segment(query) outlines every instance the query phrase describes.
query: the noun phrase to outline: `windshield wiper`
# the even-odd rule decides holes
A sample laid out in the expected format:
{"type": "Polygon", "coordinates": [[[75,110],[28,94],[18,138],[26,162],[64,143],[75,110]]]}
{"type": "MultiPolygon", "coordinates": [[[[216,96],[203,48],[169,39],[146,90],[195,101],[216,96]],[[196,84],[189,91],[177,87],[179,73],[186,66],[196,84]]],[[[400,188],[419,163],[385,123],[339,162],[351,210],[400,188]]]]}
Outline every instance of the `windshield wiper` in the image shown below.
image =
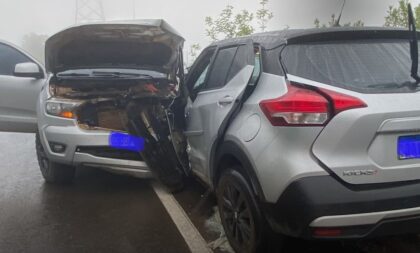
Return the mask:
{"type": "Polygon", "coordinates": [[[416,80],[415,81],[415,87],[416,85],[417,87],[420,82],[420,78],[418,74],[418,62],[419,58],[418,45],[418,40],[416,28],[416,24],[411,5],[412,4],[408,4],[408,16],[409,30],[412,34],[412,37],[410,41],[410,52],[412,64],[411,71],[411,77],[416,80]]]}
{"type": "Polygon", "coordinates": [[[129,77],[139,78],[154,79],[151,75],[145,74],[136,73],[124,72],[115,72],[97,71],[93,71],[92,74],[93,77],[97,77],[116,78],[131,78],[129,77]]]}
{"type": "Polygon", "coordinates": [[[92,73],[69,72],[64,72],[56,74],[58,78],[73,78],[77,79],[82,78],[82,79],[87,78],[116,78],[114,79],[123,78],[121,79],[128,78],[138,78],[151,80],[155,78],[151,75],[138,73],[122,72],[118,72],[96,71],[92,71],[92,73]]]}
{"type": "Polygon", "coordinates": [[[57,77],[89,77],[90,75],[85,73],[69,72],[67,73],[59,73],[58,72],[57,77]]]}

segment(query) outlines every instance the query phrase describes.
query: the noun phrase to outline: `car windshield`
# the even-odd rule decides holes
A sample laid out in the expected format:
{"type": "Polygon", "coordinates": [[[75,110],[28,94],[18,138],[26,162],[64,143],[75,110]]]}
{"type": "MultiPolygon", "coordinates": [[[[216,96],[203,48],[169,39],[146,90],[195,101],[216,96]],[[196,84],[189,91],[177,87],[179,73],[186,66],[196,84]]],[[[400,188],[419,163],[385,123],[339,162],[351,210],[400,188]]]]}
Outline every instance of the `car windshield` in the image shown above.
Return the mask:
{"type": "Polygon", "coordinates": [[[286,47],[282,53],[282,61],[287,73],[319,82],[346,89],[364,93],[413,92],[413,87],[414,80],[411,76],[411,61],[408,41],[399,40],[381,41],[373,41],[334,42],[326,43],[318,43],[295,45],[290,45],[286,47]]]}

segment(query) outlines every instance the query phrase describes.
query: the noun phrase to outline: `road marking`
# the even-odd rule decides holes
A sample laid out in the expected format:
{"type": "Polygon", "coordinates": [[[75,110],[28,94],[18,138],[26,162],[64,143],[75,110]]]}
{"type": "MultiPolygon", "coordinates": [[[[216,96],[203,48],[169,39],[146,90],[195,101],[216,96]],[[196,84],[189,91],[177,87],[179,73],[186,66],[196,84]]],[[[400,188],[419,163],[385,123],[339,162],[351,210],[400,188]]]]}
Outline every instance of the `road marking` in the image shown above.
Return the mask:
{"type": "Polygon", "coordinates": [[[189,248],[192,253],[211,253],[213,252],[208,246],[206,242],[197,229],[193,224],[187,215],[184,210],[173,196],[173,195],[167,192],[160,184],[155,181],[152,184],[153,189],[159,198],[172,219],[179,231],[183,237],[189,248]]]}

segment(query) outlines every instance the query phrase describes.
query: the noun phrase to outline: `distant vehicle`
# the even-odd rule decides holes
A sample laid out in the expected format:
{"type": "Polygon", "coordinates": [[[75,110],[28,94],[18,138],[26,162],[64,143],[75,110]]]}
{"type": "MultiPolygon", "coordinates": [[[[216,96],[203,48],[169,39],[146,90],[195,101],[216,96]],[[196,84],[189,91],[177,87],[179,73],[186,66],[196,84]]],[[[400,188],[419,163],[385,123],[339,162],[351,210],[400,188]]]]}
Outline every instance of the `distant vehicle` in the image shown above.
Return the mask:
{"type": "Polygon", "coordinates": [[[20,51],[4,43],[0,45],[1,70],[0,83],[0,131],[39,132],[37,147],[41,170],[48,183],[72,180],[75,165],[83,164],[146,176],[152,171],[172,190],[182,189],[184,177],[193,173],[215,191],[224,229],[233,248],[238,252],[260,252],[264,248],[267,233],[275,232],[283,235],[311,239],[349,239],[420,233],[420,101],[418,91],[414,61],[418,55],[413,44],[413,33],[405,30],[377,28],[336,28],[309,30],[291,30],[265,33],[213,43],[200,54],[184,82],[182,61],[182,38],[166,25],[151,25],[147,28],[133,25],[91,26],[87,25],[65,31],[51,38],[47,44],[47,71],[53,73],[36,101],[47,75],[40,64],[20,51]],[[129,144],[138,137],[142,146],[135,150],[129,144]],[[113,136],[125,136],[117,142],[122,146],[114,145],[113,136]]]}

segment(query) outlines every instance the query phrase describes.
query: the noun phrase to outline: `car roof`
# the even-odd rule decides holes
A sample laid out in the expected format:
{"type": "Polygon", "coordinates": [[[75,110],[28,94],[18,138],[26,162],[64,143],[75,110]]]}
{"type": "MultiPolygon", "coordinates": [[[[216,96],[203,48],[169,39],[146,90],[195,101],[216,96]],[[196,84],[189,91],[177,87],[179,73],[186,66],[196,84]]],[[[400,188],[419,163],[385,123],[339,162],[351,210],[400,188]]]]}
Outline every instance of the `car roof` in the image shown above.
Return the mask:
{"type": "Polygon", "coordinates": [[[379,27],[334,27],[332,28],[295,29],[289,29],[252,34],[252,35],[218,41],[213,43],[212,46],[216,46],[226,44],[240,43],[251,39],[255,43],[259,44],[266,49],[272,49],[282,45],[308,42],[323,41],[327,41],[355,39],[374,39],[376,38],[410,39],[412,34],[407,29],[379,27]]]}

